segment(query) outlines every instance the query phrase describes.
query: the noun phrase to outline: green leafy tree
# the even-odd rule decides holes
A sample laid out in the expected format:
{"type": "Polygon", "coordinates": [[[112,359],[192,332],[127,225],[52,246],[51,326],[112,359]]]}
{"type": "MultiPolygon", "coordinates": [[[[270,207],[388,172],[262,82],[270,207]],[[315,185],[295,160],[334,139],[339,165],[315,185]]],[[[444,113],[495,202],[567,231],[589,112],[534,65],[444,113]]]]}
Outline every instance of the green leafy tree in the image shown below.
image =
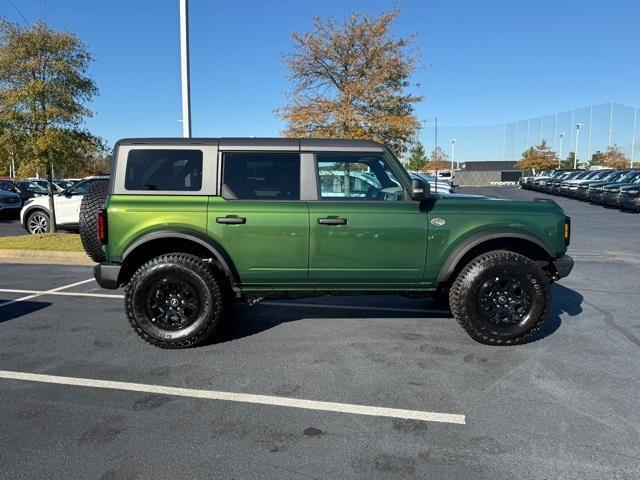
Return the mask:
{"type": "Polygon", "coordinates": [[[2,151],[12,151],[20,156],[17,163],[17,173],[22,176],[30,174],[44,172],[49,180],[49,203],[51,215],[51,231],[55,232],[56,222],[51,180],[52,172],[59,174],[79,170],[88,158],[101,153],[105,147],[103,142],[83,128],[83,121],[93,113],[86,105],[97,93],[97,87],[86,72],[92,58],[83,42],[74,34],[64,31],[56,31],[41,22],[25,26],[2,19],[0,23],[0,124],[3,130],[0,134],[3,144],[2,151]]]}
{"type": "Polygon", "coordinates": [[[411,154],[407,166],[408,169],[414,171],[424,171],[427,161],[426,154],[423,145],[419,142],[411,149],[411,154]]]}
{"type": "Polygon", "coordinates": [[[599,150],[592,154],[591,160],[589,161],[589,165],[590,167],[595,166],[602,166],[603,159],[604,155],[604,153],[599,150]]]}
{"type": "Polygon", "coordinates": [[[558,165],[558,156],[547,144],[546,140],[542,139],[540,145],[529,147],[522,155],[522,159],[515,164],[515,168],[526,170],[532,170],[534,173],[541,170],[556,168],[558,165]]]}
{"type": "Polygon", "coordinates": [[[575,162],[575,152],[571,151],[568,155],[566,159],[560,161],[560,168],[569,169],[573,169],[574,167],[574,162],[576,166],[580,166],[580,162],[576,163],[575,162]]]}
{"type": "Polygon", "coordinates": [[[405,153],[420,124],[414,112],[414,105],[423,99],[409,91],[411,76],[416,68],[418,57],[413,54],[413,37],[394,39],[391,32],[400,10],[396,9],[374,18],[365,13],[354,13],[342,23],[332,18],[324,20],[315,15],[313,32],[292,34],[293,52],[284,58],[294,89],[288,94],[289,104],[276,112],[288,124],[283,134],[290,137],[305,137],[371,139],[385,143],[399,156],[405,153]]]}

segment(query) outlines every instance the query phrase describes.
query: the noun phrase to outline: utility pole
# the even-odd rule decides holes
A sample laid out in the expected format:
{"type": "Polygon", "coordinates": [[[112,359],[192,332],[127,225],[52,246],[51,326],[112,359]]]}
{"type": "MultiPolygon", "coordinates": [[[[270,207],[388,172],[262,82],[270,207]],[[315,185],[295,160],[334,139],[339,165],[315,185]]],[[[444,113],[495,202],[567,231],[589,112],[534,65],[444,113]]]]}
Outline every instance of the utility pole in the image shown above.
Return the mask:
{"type": "Polygon", "coordinates": [[[455,139],[452,139],[451,142],[451,168],[452,176],[453,178],[454,165],[455,147],[455,139]]]}
{"type": "Polygon", "coordinates": [[[562,167],[561,166],[562,155],[562,151],[563,143],[564,133],[561,132],[560,135],[560,140],[559,155],[559,159],[558,168],[562,167]]]}
{"type": "Polygon", "coordinates": [[[435,140],[434,159],[436,164],[435,175],[435,188],[437,194],[438,172],[438,156],[437,158],[438,150],[438,120],[436,115],[435,120],[435,140]]]}
{"type": "Polygon", "coordinates": [[[576,139],[574,157],[574,169],[577,169],[578,157],[578,141],[580,128],[582,124],[580,123],[576,123],[576,139]]]}
{"type": "Polygon", "coordinates": [[[180,0],[180,36],[181,68],[182,98],[182,115],[183,137],[187,138],[191,138],[191,113],[190,90],[189,55],[188,9],[188,0],[180,0]]]}

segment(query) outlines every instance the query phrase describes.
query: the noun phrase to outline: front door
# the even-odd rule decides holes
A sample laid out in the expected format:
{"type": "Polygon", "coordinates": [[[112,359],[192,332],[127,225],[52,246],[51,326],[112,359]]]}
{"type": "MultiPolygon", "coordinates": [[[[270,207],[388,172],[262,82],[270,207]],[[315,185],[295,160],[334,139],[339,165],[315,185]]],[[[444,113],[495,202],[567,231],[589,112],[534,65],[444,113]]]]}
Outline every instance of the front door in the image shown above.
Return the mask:
{"type": "Polygon", "coordinates": [[[420,210],[420,203],[408,200],[405,191],[387,163],[383,154],[316,154],[316,161],[319,186],[319,201],[309,202],[310,229],[309,282],[331,284],[336,286],[357,284],[364,287],[379,288],[420,283],[424,273],[427,247],[427,213],[420,210]]]}
{"type": "Polygon", "coordinates": [[[307,203],[300,200],[300,154],[296,152],[224,152],[222,162],[222,197],[211,197],[209,202],[208,223],[208,233],[222,245],[232,259],[244,286],[282,284],[294,284],[307,281],[309,237],[309,217],[307,203]]]}

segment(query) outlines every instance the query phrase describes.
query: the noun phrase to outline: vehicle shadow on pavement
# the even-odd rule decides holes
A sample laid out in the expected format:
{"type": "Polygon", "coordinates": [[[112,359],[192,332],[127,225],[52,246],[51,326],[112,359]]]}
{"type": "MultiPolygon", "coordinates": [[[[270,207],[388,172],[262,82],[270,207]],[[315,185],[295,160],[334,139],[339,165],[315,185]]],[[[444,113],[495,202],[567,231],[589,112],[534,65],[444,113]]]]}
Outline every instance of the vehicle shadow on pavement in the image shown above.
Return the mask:
{"type": "Polygon", "coordinates": [[[220,333],[212,343],[222,343],[254,335],[270,329],[284,323],[307,319],[343,319],[347,321],[352,320],[377,318],[384,319],[404,318],[437,319],[452,319],[451,313],[439,304],[425,304],[421,301],[417,301],[415,305],[405,310],[401,308],[394,310],[381,310],[372,305],[370,310],[366,308],[350,309],[348,305],[341,309],[339,305],[324,306],[320,305],[308,306],[286,305],[274,306],[267,304],[259,304],[255,306],[241,305],[233,305],[231,314],[221,328],[220,333]],[[427,310],[438,309],[431,312],[427,310]]]}
{"type": "Polygon", "coordinates": [[[534,342],[542,339],[552,334],[560,327],[562,322],[560,316],[565,313],[571,317],[579,315],[583,310],[582,308],[583,296],[577,292],[560,284],[556,283],[553,287],[553,304],[548,319],[543,328],[530,342],[534,342]]]}
{"type": "MultiPolygon", "coordinates": [[[[22,301],[4,306],[0,306],[0,325],[5,322],[21,317],[45,308],[52,304],[49,302],[22,301]]],[[[0,298],[0,305],[12,300],[0,298]]]]}

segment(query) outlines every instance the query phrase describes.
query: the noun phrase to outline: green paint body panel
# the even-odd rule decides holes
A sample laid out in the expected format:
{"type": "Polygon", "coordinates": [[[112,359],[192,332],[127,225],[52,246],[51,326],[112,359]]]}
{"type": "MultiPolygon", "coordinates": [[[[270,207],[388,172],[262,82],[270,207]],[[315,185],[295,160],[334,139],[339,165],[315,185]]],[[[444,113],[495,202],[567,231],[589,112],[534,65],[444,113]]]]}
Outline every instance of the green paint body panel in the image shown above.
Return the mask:
{"type": "Polygon", "coordinates": [[[467,239],[483,232],[494,231],[520,233],[534,238],[544,245],[553,258],[561,256],[567,249],[564,238],[564,229],[566,214],[554,203],[546,202],[501,200],[485,197],[451,196],[433,202],[429,212],[429,222],[436,218],[446,220],[443,226],[437,226],[430,223],[427,258],[424,281],[428,283],[434,283],[448,255],[467,239]]]}
{"type": "Polygon", "coordinates": [[[205,196],[163,195],[111,195],[107,202],[107,214],[109,238],[106,251],[108,260],[112,262],[119,262],[127,248],[144,235],[156,231],[170,229],[177,229],[195,232],[205,236],[207,232],[207,216],[209,197],[205,196]]]}
{"type": "Polygon", "coordinates": [[[427,248],[428,223],[426,213],[420,211],[420,204],[415,202],[309,201],[310,225],[309,281],[333,284],[420,284],[423,278],[427,248]],[[318,219],[334,217],[346,219],[346,225],[318,225],[318,219]]]}
{"type": "Polygon", "coordinates": [[[210,197],[207,227],[209,236],[226,249],[239,274],[242,285],[306,282],[308,273],[309,247],[309,216],[307,202],[301,202],[226,200],[220,197],[210,197]],[[245,224],[228,225],[217,223],[217,217],[235,216],[247,219],[245,224]]]}
{"type": "Polygon", "coordinates": [[[557,205],[547,202],[520,202],[461,195],[416,202],[299,201],[295,202],[227,200],[217,196],[145,195],[111,195],[107,201],[109,241],[107,251],[108,261],[120,262],[126,249],[143,236],[156,231],[174,229],[212,239],[225,249],[240,277],[240,289],[244,291],[311,290],[365,291],[386,290],[417,291],[435,289],[438,275],[448,256],[468,238],[488,230],[522,233],[536,238],[555,258],[565,253],[564,230],[565,214],[557,205]],[[317,220],[324,217],[347,218],[347,225],[319,225],[317,220]],[[219,224],[217,218],[226,216],[244,217],[247,223],[235,225],[219,224]]]}

